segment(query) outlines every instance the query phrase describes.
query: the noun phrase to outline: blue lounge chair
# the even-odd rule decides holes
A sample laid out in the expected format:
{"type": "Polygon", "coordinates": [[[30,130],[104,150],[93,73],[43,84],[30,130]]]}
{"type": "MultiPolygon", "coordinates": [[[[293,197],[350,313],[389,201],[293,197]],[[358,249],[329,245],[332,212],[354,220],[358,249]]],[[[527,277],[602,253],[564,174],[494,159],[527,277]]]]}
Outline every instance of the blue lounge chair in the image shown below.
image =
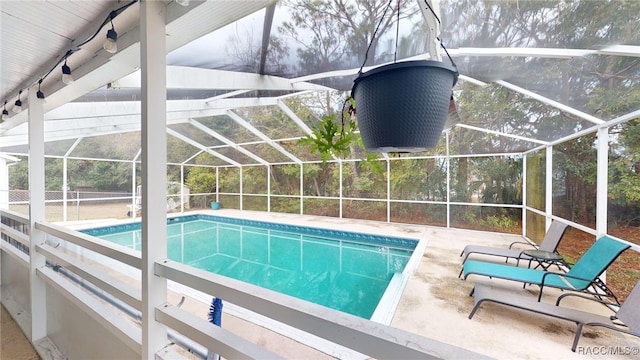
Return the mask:
{"type": "Polygon", "coordinates": [[[596,289],[603,290],[605,296],[613,298],[619,304],[613,292],[598,278],[614,260],[625,250],[631,246],[607,236],[603,236],[597,240],[567,273],[558,273],[547,271],[481,261],[469,260],[463,264],[463,271],[464,279],[473,274],[521,282],[525,284],[535,284],[540,286],[538,301],[540,301],[544,287],[551,287],[602,296],[596,289]],[[595,288],[593,292],[588,291],[591,287],[595,288]]]}
{"type": "MultiPolygon", "coordinates": [[[[483,303],[487,301],[537,313],[543,315],[574,322],[577,326],[571,350],[575,352],[584,326],[604,327],[613,330],[640,337],[640,282],[638,282],[614,316],[605,316],[570,308],[535,301],[528,296],[503,289],[480,284],[475,285],[474,307],[468,317],[471,319],[483,303]]],[[[596,300],[594,297],[589,300],[596,300]]]]}
{"type": "MultiPolygon", "coordinates": [[[[568,224],[561,221],[557,220],[553,221],[545,235],[539,247],[527,242],[514,242],[509,245],[509,248],[503,248],[475,245],[466,245],[460,255],[465,263],[471,254],[478,254],[496,256],[505,258],[505,263],[510,258],[521,260],[531,260],[531,257],[523,253],[523,250],[515,249],[512,247],[517,244],[522,244],[530,246],[530,248],[555,253],[562,237],[567,230],[568,224]]],[[[462,273],[462,271],[460,271],[459,278],[462,273]]]]}

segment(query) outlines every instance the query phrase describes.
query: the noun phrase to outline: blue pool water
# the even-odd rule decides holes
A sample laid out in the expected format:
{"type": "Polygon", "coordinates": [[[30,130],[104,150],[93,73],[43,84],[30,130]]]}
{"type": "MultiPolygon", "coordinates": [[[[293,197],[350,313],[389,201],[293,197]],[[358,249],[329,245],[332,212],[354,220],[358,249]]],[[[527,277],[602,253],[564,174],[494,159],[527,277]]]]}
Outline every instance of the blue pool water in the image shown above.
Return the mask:
{"type": "MultiPolygon", "coordinates": [[[[198,268],[253,284],[365,318],[370,318],[394,274],[403,270],[417,244],[417,240],[356,233],[203,215],[168,218],[168,255],[170,259],[198,268]]],[[[90,229],[82,232],[140,251],[141,241],[140,223],[90,229]]]]}

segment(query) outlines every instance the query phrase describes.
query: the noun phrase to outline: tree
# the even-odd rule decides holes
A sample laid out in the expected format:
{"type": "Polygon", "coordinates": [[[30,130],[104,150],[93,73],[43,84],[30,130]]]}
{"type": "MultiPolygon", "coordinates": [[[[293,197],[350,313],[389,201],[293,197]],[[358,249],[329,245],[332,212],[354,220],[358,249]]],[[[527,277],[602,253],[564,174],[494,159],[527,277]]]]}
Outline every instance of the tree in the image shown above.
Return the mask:
{"type": "MultiPolygon", "coordinates": [[[[518,46],[579,49],[586,48],[598,48],[612,44],[638,44],[640,3],[631,1],[581,1],[561,2],[553,1],[507,2],[496,3],[492,1],[462,2],[447,1],[440,4],[443,11],[443,37],[451,47],[514,47],[518,46]]],[[[469,57],[457,61],[465,75],[487,81],[504,80],[606,120],[640,109],[640,62],[637,58],[593,55],[567,60],[536,58],[493,58],[469,57]]],[[[593,126],[585,120],[532,100],[497,85],[480,88],[472,84],[462,83],[456,102],[463,122],[501,132],[547,141],[593,126]]],[[[585,223],[592,223],[595,200],[595,136],[587,136],[554,147],[554,173],[556,177],[556,189],[563,189],[567,207],[563,210],[569,218],[585,223]]],[[[630,144],[638,140],[633,131],[638,123],[630,122],[618,127],[613,131],[610,192],[615,204],[632,204],[625,190],[637,188],[638,178],[634,168],[634,151],[639,150],[630,144]],[[630,142],[624,139],[627,132],[630,142]]],[[[457,129],[452,132],[451,140],[456,153],[472,153],[527,150],[537,144],[492,136],[468,130],[457,129]]],[[[559,210],[560,202],[555,200],[554,212],[559,210]]]]}
{"type": "Polygon", "coordinates": [[[369,56],[364,65],[370,65],[394,59],[394,48],[379,49],[380,39],[385,37],[387,32],[394,28],[398,6],[401,10],[401,18],[405,19],[417,15],[419,11],[413,0],[393,1],[388,9],[389,1],[365,0],[355,3],[344,0],[298,0],[284,2],[290,8],[291,20],[283,23],[278,30],[279,34],[293,40],[299,46],[297,50],[299,74],[304,74],[362,66],[370,44],[369,56]],[[378,33],[373,39],[374,30],[380,22],[378,33]]]}
{"type": "Polygon", "coordinates": [[[192,167],[188,177],[185,182],[186,186],[190,189],[190,193],[200,194],[213,193],[216,191],[216,182],[215,169],[207,167],[195,166],[197,167],[192,167]]]}

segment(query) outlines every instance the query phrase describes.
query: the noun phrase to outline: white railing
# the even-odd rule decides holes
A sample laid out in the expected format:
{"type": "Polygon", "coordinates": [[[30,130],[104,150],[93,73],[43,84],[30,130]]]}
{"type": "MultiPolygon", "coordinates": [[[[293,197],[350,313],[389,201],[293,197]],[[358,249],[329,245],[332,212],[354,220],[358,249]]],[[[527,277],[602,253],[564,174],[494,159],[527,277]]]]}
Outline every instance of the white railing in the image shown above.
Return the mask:
{"type": "MultiPolygon", "coordinates": [[[[118,269],[131,267],[138,273],[143,264],[139,252],[47,222],[37,222],[34,227],[47,234],[46,242],[35,247],[36,251],[47,258],[47,266],[36,269],[36,275],[47,283],[49,291],[55,291],[55,296],[47,292],[47,300],[62,297],[71,304],[71,310],[55,301],[48,306],[47,318],[49,322],[63,319],[63,325],[80,326],[87,336],[97,336],[98,330],[93,332],[87,323],[75,323],[64,316],[76,317],[75,311],[81,312],[111,337],[101,336],[100,341],[114,342],[103,347],[141,356],[141,327],[150,325],[144,321],[157,321],[167,326],[170,331],[177,332],[196,344],[225,358],[280,358],[277,354],[175,306],[167,304],[156,308],[150,319],[140,321],[121,312],[112,304],[121,303],[139,312],[141,308],[141,288],[130,284],[132,279],[118,269]],[[77,285],[86,282],[107,295],[98,298],[77,285]],[[68,271],[82,280],[73,282],[65,275],[68,271]],[[113,298],[111,304],[101,300],[113,298]]],[[[156,275],[203,293],[213,295],[235,305],[373,358],[449,358],[453,357],[482,358],[477,354],[404,331],[262,288],[165,259],[154,263],[156,275]]],[[[2,251],[26,265],[27,273],[29,268],[29,256],[11,244],[12,239],[29,246],[29,238],[24,232],[15,230],[15,223],[28,224],[28,219],[18,214],[2,210],[0,213],[7,224],[2,223],[2,251]]],[[[83,347],[81,338],[73,345],[66,343],[61,345],[83,347]]],[[[67,348],[59,350],[66,354],[76,350],[67,348]]],[[[3,288],[3,301],[8,292],[11,288],[3,288]]],[[[57,329],[64,332],[73,329],[57,329]]]]}

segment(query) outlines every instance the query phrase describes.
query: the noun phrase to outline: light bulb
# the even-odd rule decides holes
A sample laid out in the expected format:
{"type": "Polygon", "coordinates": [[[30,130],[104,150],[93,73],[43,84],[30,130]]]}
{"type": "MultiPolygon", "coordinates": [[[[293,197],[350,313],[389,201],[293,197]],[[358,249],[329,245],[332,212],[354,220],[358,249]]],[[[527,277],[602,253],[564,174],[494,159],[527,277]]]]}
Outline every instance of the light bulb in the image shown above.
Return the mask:
{"type": "Polygon", "coordinates": [[[46,104],[46,101],[44,93],[42,91],[38,90],[36,96],[37,94],[37,99],[39,100],[42,105],[46,104]]]}
{"type": "Polygon", "coordinates": [[[65,59],[65,63],[62,67],[62,74],[63,72],[62,79],[63,83],[68,84],[66,85],[73,83],[74,80],[72,76],[71,75],[71,71],[70,67],[66,64],[66,60],[65,59]]]}
{"type": "Polygon", "coordinates": [[[116,31],[112,28],[112,29],[108,30],[105,41],[104,40],[103,46],[104,50],[108,52],[113,54],[117,52],[117,35],[116,31]]]}
{"type": "Polygon", "coordinates": [[[42,105],[46,104],[45,96],[43,92],[41,90],[41,86],[43,79],[40,79],[38,83],[38,90],[36,94],[38,100],[42,105]]]}
{"type": "Polygon", "coordinates": [[[4,121],[8,119],[9,117],[9,113],[6,109],[7,102],[5,99],[2,114],[0,120],[4,121]]]}
{"type": "Polygon", "coordinates": [[[16,113],[16,114],[21,112],[22,110],[22,103],[20,99],[18,99],[14,104],[12,111],[16,113]]]}

